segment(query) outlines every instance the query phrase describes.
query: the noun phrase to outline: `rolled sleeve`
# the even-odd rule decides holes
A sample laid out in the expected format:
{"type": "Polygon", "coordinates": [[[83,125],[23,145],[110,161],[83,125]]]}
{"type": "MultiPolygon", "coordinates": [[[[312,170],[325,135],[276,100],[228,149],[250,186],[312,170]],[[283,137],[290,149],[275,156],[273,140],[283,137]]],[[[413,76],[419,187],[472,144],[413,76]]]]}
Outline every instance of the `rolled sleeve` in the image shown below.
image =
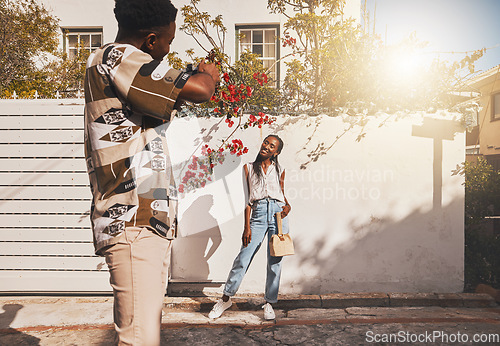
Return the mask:
{"type": "Polygon", "coordinates": [[[111,70],[110,75],[118,92],[129,106],[135,111],[151,116],[165,120],[170,120],[175,103],[180,92],[184,86],[190,75],[179,70],[171,68],[167,61],[163,61],[153,60],[148,54],[129,46],[124,49],[121,47],[114,47],[109,53],[109,58],[103,59],[111,70]]]}

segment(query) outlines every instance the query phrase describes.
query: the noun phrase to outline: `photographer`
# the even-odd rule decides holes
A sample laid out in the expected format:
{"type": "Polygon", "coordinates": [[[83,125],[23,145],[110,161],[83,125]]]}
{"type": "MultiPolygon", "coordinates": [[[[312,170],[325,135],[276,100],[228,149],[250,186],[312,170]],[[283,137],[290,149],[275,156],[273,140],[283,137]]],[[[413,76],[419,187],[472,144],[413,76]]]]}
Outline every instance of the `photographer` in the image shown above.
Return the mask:
{"type": "Polygon", "coordinates": [[[165,134],[167,124],[172,118],[174,109],[184,100],[199,103],[209,100],[219,79],[218,69],[212,64],[201,63],[195,75],[172,69],[163,59],[170,49],[176,30],[175,21],[177,10],[169,0],[116,0],[114,12],[118,23],[118,33],[115,43],[106,44],[91,55],[87,64],[85,83],[85,149],[93,201],[90,213],[96,254],[105,256],[110,272],[110,281],[114,294],[114,321],[118,344],[141,345],[159,345],[161,314],[166,285],[171,243],[176,233],[176,192],[165,134]]]}

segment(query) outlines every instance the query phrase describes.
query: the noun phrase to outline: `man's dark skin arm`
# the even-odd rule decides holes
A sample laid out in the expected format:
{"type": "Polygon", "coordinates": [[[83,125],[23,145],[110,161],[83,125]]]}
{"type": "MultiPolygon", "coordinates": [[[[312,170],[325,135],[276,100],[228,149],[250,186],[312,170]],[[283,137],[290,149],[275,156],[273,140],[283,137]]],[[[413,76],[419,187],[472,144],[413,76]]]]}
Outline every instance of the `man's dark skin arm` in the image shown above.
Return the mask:
{"type": "Polygon", "coordinates": [[[198,67],[198,72],[189,78],[179,94],[177,103],[181,100],[197,103],[202,103],[210,100],[215,90],[216,83],[220,80],[219,72],[215,64],[207,64],[202,61],[198,67]]]}
{"type": "MultiPolygon", "coordinates": [[[[161,28],[158,32],[152,31],[144,34],[119,29],[116,40],[119,43],[130,44],[143,51],[151,55],[153,59],[160,60],[169,52],[171,43],[175,36],[176,27],[174,22],[161,28]]],[[[195,103],[201,103],[209,101],[215,90],[215,86],[220,79],[218,70],[214,63],[206,64],[203,60],[198,67],[198,73],[189,78],[179,94],[176,103],[174,107],[177,108],[181,105],[183,100],[195,103]]]]}

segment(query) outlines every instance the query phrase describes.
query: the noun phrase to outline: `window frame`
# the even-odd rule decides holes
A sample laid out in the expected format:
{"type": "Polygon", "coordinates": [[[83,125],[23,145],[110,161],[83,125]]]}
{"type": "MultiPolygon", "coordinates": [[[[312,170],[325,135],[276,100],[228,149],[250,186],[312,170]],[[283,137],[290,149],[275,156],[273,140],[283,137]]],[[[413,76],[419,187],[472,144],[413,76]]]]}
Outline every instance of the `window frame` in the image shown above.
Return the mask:
{"type": "MultiPolygon", "coordinates": [[[[100,47],[93,47],[92,44],[92,36],[100,35],[100,46],[104,45],[103,44],[103,27],[61,27],[63,38],[63,50],[66,55],[70,58],[70,49],[76,49],[69,44],[69,37],[77,35],[77,42],[80,42],[80,37],[83,35],[89,35],[89,45],[84,47],[83,49],[87,49],[90,53],[94,51],[100,47]]],[[[77,52],[82,48],[78,47],[77,52]]]]}
{"type": "MultiPolygon", "coordinates": [[[[281,53],[280,36],[280,24],[235,24],[235,38],[236,58],[239,59],[241,52],[241,43],[239,37],[241,31],[246,30],[253,30],[251,31],[275,29],[275,41],[274,43],[276,48],[275,51],[275,57],[274,62],[277,62],[275,66],[275,71],[276,77],[275,79],[276,87],[279,88],[280,82],[280,63],[279,61],[281,53]]],[[[263,34],[263,45],[265,45],[265,34],[263,34]]],[[[262,56],[260,60],[272,60],[270,59],[266,59],[262,56]]],[[[250,44],[252,45],[255,43],[251,42],[250,44]]]]}
{"type": "Polygon", "coordinates": [[[491,121],[499,121],[500,119],[500,91],[496,92],[491,94],[491,121]],[[495,108],[498,108],[498,113],[495,113],[495,108]]]}

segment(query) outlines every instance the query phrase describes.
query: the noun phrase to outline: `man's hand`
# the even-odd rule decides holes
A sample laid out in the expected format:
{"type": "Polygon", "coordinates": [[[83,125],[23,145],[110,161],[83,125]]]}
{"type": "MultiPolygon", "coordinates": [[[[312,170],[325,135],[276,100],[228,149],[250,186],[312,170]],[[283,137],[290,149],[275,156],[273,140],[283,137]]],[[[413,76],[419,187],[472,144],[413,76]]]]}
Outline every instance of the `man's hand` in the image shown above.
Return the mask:
{"type": "Polygon", "coordinates": [[[198,66],[198,72],[201,73],[206,73],[210,75],[214,81],[216,83],[220,81],[220,77],[219,72],[215,64],[211,63],[207,64],[203,59],[198,66]]]}
{"type": "Polygon", "coordinates": [[[198,72],[190,77],[182,89],[178,96],[177,102],[181,102],[180,100],[189,101],[195,103],[202,103],[210,100],[215,90],[216,85],[220,78],[217,67],[213,63],[207,64],[202,61],[198,67],[198,72]]]}

